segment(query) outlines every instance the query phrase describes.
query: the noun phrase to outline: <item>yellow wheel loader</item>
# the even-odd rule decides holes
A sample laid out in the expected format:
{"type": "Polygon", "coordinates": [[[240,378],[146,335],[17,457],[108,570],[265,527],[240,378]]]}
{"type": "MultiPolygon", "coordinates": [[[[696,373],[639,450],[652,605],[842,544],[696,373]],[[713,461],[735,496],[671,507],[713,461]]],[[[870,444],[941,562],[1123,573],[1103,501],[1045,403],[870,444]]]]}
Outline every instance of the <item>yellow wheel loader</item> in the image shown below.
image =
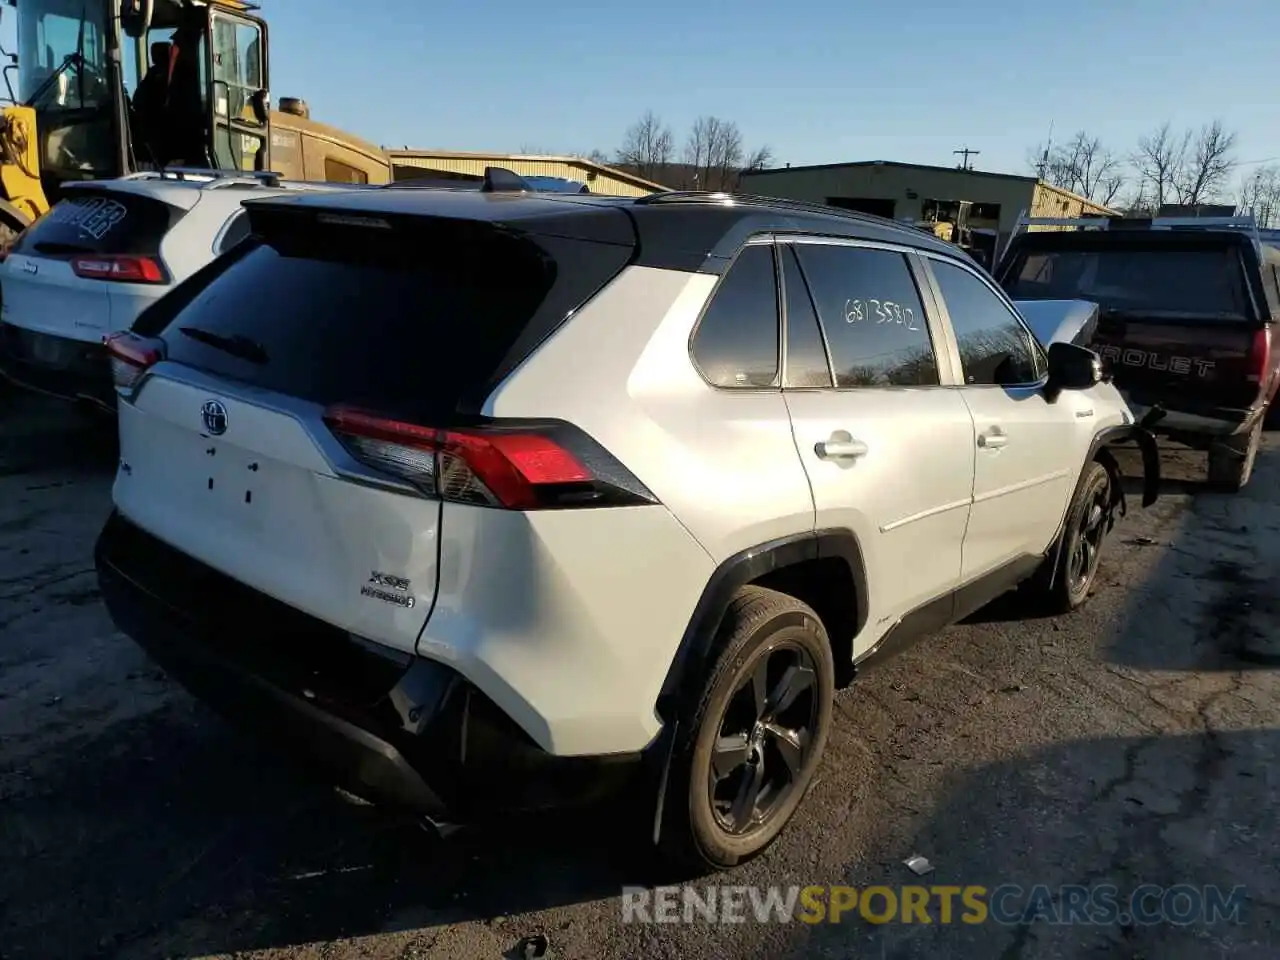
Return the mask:
{"type": "Polygon", "coordinates": [[[0,108],[0,250],[60,198],[60,186],[70,180],[111,178],[143,170],[171,167],[274,172],[285,178],[385,184],[390,178],[390,160],[381,148],[310,120],[304,102],[285,97],[278,112],[270,109],[267,23],[254,13],[255,5],[237,0],[0,0],[17,14],[17,51],[2,51],[9,61],[2,70],[9,104],[0,108]]]}

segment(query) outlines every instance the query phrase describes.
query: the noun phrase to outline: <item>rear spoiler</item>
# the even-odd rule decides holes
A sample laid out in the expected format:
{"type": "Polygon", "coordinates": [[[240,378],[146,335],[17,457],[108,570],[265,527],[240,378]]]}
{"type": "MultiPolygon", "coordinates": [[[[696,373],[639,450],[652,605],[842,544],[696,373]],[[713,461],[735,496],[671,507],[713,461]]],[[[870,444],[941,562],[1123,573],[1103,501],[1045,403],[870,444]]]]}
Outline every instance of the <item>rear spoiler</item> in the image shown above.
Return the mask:
{"type": "Polygon", "coordinates": [[[501,192],[506,193],[539,192],[533,185],[515,172],[503,167],[487,166],[484,171],[483,177],[478,184],[473,180],[460,180],[417,178],[393,181],[382,186],[386,189],[426,189],[469,190],[476,189],[482,192],[501,192]]]}
{"type": "Polygon", "coordinates": [[[1017,236],[1030,231],[1031,227],[1046,227],[1058,230],[1074,229],[1112,231],[1164,230],[1239,230],[1248,234],[1257,248],[1263,243],[1263,233],[1252,215],[1225,217],[1128,217],[1120,215],[1071,218],[1030,217],[1024,209],[1020,214],[1014,228],[996,262],[1003,261],[1017,236]]]}

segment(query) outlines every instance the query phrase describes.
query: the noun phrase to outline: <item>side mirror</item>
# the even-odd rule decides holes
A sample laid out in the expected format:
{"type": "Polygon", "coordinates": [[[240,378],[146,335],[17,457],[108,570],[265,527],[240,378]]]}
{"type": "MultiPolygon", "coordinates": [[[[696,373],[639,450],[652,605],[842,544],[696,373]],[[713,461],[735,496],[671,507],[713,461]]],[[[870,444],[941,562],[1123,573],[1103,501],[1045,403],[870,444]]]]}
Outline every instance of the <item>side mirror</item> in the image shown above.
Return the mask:
{"type": "Polygon", "coordinates": [[[250,104],[256,120],[259,125],[265,125],[268,123],[270,108],[270,97],[269,92],[265,89],[259,89],[252,94],[250,98],[250,104]]]}
{"type": "Polygon", "coordinates": [[[1048,376],[1045,388],[1047,399],[1054,401],[1063,390],[1088,389],[1105,380],[1102,358],[1093,350],[1071,343],[1056,341],[1048,347],[1048,376]]]}
{"type": "Polygon", "coordinates": [[[135,39],[141,38],[146,36],[151,26],[154,12],[154,0],[122,0],[120,11],[120,19],[122,28],[126,36],[135,39]]]}

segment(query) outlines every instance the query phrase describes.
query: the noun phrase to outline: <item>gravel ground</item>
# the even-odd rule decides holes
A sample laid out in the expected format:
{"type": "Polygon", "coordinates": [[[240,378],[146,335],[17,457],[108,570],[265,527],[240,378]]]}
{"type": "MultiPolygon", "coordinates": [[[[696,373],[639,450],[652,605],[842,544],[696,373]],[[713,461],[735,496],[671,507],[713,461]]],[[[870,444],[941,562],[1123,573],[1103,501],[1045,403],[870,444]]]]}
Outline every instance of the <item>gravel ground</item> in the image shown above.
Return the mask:
{"type": "Polygon", "coordinates": [[[1134,510],[1110,540],[1097,593],[1084,609],[1061,619],[1030,619],[1012,603],[998,604],[864,676],[838,699],[838,722],[815,786],[797,821],[768,854],[725,878],[732,884],[1046,884],[1114,884],[1124,893],[1143,883],[1246,886],[1242,924],[1125,926],[890,924],[622,924],[619,895],[623,885],[654,882],[645,862],[612,842],[602,822],[547,823],[443,842],[368,807],[351,804],[221,723],[164,678],[110,623],[98,601],[89,553],[111,497],[110,427],[85,429],[54,406],[12,399],[0,415],[0,958],[188,957],[319,958],[501,958],[525,934],[544,933],[560,958],[878,957],[882,958],[1275,957],[1280,951],[1280,845],[1274,812],[1280,795],[1280,593],[1280,443],[1273,435],[1246,492],[1231,498],[1201,491],[1204,456],[1172,451],[1164,497],[1151,511],[1134,510]],[[920,882],[900,862],[918,851],[937,868],[920,882]]]}

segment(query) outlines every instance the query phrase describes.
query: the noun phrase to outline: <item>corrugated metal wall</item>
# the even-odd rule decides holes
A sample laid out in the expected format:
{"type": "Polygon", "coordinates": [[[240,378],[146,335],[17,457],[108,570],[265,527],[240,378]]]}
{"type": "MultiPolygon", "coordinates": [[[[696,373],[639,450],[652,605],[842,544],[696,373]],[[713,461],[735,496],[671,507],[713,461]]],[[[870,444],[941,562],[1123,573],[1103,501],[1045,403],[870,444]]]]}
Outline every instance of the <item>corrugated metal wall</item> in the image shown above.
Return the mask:
{"type": "MultiPolygon", "coordinates": [[[[1032,210],[1028,214],[1033,217],[1056,218],[1078,218],[1084,216],[1101,216],[1112,215],[1117,212],[1066,190],[1041,181],[1036,187],[1033,198],[1032,210]]],[[[1070,229],[1038,225],[1029,229],[1040,230],[1070,229]]]]}
{"type": "Polygon", "coordinates": [[[392,152],[392,166],[408,167],[439,172],[481,176],[487,166],[501,166],[520,175],[558,177],[585,183],[590,191],[595,194],[625,196],[643,196],[653,193],[653,189],[642,186],[643,181],[626,179],[610,175],[607,168],[598,167],[586,161],[576,162],[568,159],[500,156],[454,156],[392,152]]]}

